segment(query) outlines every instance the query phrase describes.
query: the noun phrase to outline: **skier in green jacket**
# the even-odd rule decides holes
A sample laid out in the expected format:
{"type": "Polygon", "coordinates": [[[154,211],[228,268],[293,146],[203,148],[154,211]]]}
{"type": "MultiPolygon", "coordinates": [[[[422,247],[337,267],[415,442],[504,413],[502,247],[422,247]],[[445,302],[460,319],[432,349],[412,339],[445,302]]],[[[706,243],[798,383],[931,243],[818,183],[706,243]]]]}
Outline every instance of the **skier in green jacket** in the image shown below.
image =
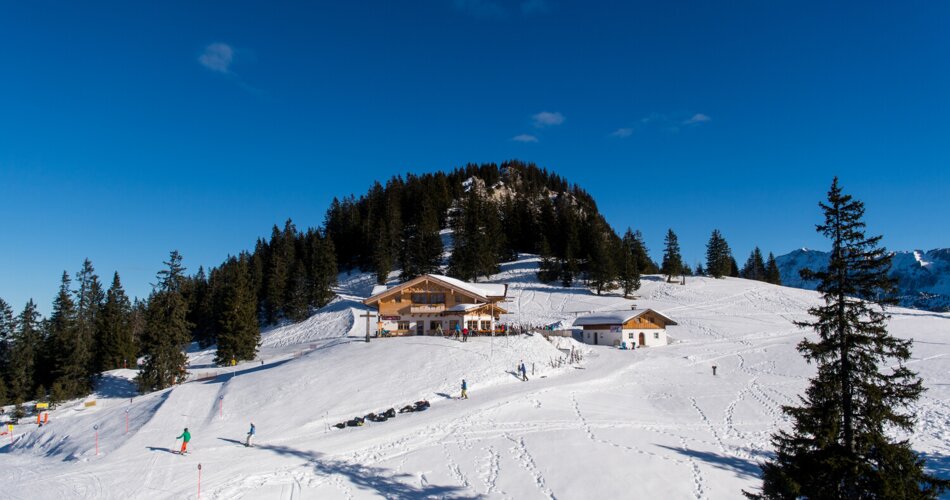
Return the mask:
{"type": "Polygon", "coordinates": [[[182,439],[182,445],[180,450],[180,454],[185,454],[187,451],[187,446],[191,438],[191,435],[188,428],[184,428],[184,430],[182,434],[175,439],[182,439]]]}

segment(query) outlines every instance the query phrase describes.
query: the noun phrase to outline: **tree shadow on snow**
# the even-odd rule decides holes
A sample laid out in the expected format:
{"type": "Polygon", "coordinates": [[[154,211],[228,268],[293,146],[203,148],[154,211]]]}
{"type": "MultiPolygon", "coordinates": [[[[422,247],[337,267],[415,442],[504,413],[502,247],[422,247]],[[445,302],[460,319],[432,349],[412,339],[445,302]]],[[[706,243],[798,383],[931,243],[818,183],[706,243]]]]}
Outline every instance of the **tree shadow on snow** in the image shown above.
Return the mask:
{"type": "Polygon", "coordinates": [[[223,383],[235,376],[239,376],[270,369],[281,365],[290,361],[295,358],[289,358],[261,365],[256,365],[252,367],[234,371],[232,372],[224,372],[203,382],[205,384],[214,384],[223,383]]]}
{"type": "Polygon", "coordinates": [[[135,381],[130,379],[109,374],[104,374],[96,381],[96,392],[104,397],[125,398],[130,398],[139,394],[135,381]]]}
{"type": "Polygon", "coordinates": [[[921,453],[922,458],[926,460],[925,468],[927,472],[934,475],[939,478],[944,479],[950,479],[950,456],[933,453],[921,453]]]}
{"type": "Polygon", "coordinates": [[[674,451],[678,453],[710,465],[716,468],[732,472],[740,477],[747,478],[757,478],[761,476],[761,470],[758,463],[754,460],[720,454],[712,452],[693,450],[678,447],[674,447],[663,445],[656,445],[659,447],[674,451]]]}
{"type": "Polygon", "coordinates": [[[305,460],[313,466],[316,472],[328,475],[338,474],[343,476],[358,488],[376,493],[386,498],[419,499],[435,497],[460,500],[481,498],[480,496],[463,494],[463,488],[458,486],[422,485],[409,484],[410,481],[418,482],[415,476],[407,473],[398,473],[388,469],[330,459],[324,459],[320,453],[301,450],[279,445],[257,444],[255,448],[305,460]]]}

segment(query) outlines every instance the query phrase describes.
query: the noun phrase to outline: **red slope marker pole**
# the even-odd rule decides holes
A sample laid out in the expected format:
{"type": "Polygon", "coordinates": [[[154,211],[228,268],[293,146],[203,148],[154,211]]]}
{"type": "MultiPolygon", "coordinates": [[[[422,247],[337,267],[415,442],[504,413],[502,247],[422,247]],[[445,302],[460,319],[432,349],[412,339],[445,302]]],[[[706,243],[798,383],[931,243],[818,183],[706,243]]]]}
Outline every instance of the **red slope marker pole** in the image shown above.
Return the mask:
{"type": "Polygon", "coordinates": [[[197,496],[200,500],[201,480],[201,473],[202,467],[200,463],[198,465],[198,479],[197,492],[197,496]]]}
{"type": "Polygon", "coordinates": [[[126,409],[125,412],[126,419],[126,424],[125,433],[128,434],[129,428],[129,409],[126,409]]]}

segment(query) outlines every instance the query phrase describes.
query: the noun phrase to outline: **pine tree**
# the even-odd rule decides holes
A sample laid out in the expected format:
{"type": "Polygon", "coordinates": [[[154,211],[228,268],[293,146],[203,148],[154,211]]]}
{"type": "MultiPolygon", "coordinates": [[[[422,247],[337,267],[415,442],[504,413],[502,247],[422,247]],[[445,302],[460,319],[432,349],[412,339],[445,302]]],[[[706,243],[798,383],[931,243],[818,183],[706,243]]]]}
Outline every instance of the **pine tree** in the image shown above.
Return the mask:
{"type": "Polygon", "coordinates": [[[59,291],[54,301],[49,323],[49,353],[52,370],[52,380],[61,384],[69,397],[77,397],[87,394],[90,387],[87,369],[91,355],[89,342],[83,337],[79,327],[78,313],[70,286],[71,282],[68,273],[64,271],[59,291]]]}
{"type": "Polygon", "coordinates": [[[436,214],[429,203],[423,202],[422,212],[417,220],[406,225],[400,253],[400,260],[402,268],[400,279],[404,282],[421,275],[437,272],[441,265],[443,246],[439,232],[438,219],[436,214]]]}
{"type": "Polygon", "coordinates": [[[765,280],[769,283],[777,285],[781,285],[781,277],[780,272],[773,254],[770,251],[768,258],[766,266],[765,275],[765,280]]]}
{"type": "Polygon", "coordinates": [[[589,278],[590,284],[595,290],[597,295],[601,295],[605,290],[610,290],[616,286],[617,272],[613,257],[612,242],[609,238],[609,234],[601,228],[591,238],[587,246],[588,250],[588,258],[589,278]]]}
{"type": "Polygon", "coordinates": [[[619,280],[625,298],[628,298],[630,294],[640,288],[640,272],[638,266],[638,260],[635,251],[635,234],[628,228],[624,236],[621,244],[619,264],[619,280]]]}
{"type": "Polygon", "coordinates": [[[103,371],[123,367],[135,367],[137,349],[133,331],[131,302],[126,295],[122,286],[118,272],[115,272],[111,286],[107,291],[105,301],[100,309],[98,317],[98,329],[102,340],[99,352],[98,370],[103,371]]]}
{"type": "Polygon", "coordinates": [[[14,339],[8,373],[10,384],[9,390],[11,400],[18,404],[23,402],[31,395],[39,377],[37,362],[42,350],[44,341],[40,323],[41,319],[35,304],[31,298],[17,319],[17,327],[14,339]]]}
{"type": "Polygon", "coordinates": [[[734,257],[730,255],[729,260],[729,277],[739,277],[739,273],[740,271],[737,263],[734,257]]]}
{"type": "Polygon", "coordinates": [[[540,247],[540,259],[539,270],[537,274],[539,281],[546,283],[551,283],[557,280],[560,274],[558,261],[552,253],[550,246],[546,237],[542,236],[540,247]]]}
{"type": "Polygon", "coordinates": [[[740,272],[740,277],[747,279],[761,281],[765,281],[766,275],[766,269],[760,249],[756,246],[751,253],[745,264],[740,272]]]}
{"type": "MultiPolygon", "coordinates": [[[[215,322],[211,286],[203,266],[199,266],[198,272],[189,280],[191,284],[187,300],[189,307],[188,321],[195,326],[191,337],[202,347],[207,347],[213,344],[215,340],[215,322]]],[[[249,276],[249,281],[256,298],[256,288],[253,280],[249,276]]]]}
{"type": "Polygon", "coordinates": [[[731,250],[726,241],[722,236],[718,229],[712,231],[712,234],[707,244],[707,261],[705,270],[708,275],[718,279],[724,276],[731,276],[733,273],[733,259],[731,254],[731,250]]]}
{"type": "Polygon", "coordinates": [[[16,333],[17,324],[12,309],[7,302],[0,298],[0,406],[8,404],[9,393],[5,381],[9,375],[11,356],[16,333]]]}
{"type": "Polygon", "coordinates": [[[763,465],[763,485],[761,494],[746,494],[754,498],[935,498],[950,485],[950,481],[940,480],[924,472],[924,459],[912,450],[908,440],[892,438],[892,431],[912,432],[916,418],[908,409],[920,396],[924,389],[920,378],[905,366],[911,355],[912,340],[902,340],[888,334],[886,306],[893,303],[894,282],[887,276],[893,255],[880,246],[881,236],[865,237],[864,204],[843,193],[835,178],[828,195],[828,202],[820,204],[826,221],[817,227],[818,232],[831,240],[832,248],[827,270],[820,272],[803,271],[803,278],[819,280],[818,290],[823,296],[825,304],[808,310],[815,320],[797,323],[801,327],[815,329],[817,341],[803,339],[798,348],[807,360],[817,365],[817,375],[811,380],[799,407],[786,407],[784,412],[791,417],[793,426],[790,432],[780,431],[772,437],[777,456],[763,465]]]}
{"type": "Polygon", "coordinates": [[[706,271],[703,267],[701,263],[697,262],[694,273],[695,276],[704,276],[706,275],[706,271]]]}
{"type": "Polygon", "coordinates": [[[226,289],[220,321],[216,356],[214,361],[220,365],[226,365],[231,359],[240,360],[251,360],[256,356],[258,343],[260,339],[260,332],[255,311],[255,300],[247,277],[249,256],[243,253],[239,259],[233,259],[223,269],[226,274],[224,288],[226,289]]]}
{"type": "Polygon", "coordinates": [[[97,330],[98,323],[97,318],[101,305],[105,298],[105,294],[91,262],[87,257],[83,263],[81,271],[76,274],[77,289],[75,291],[77,340],[83,347],[85,362],[86,377],[91,380],[93,376],[99,373],[98,352],[102,348],[100,336],[97,330]]]}
{"type": "Polygon", "coordinates": [[[192,325],[187,320],[187,304],[182,294],[182,288],[185,278],[181,254],[176,250],[171,252],[169,261],[165,262],[166,268],[157,274],[158,283],[154,287],[146,309],[142,346],[145,359],[138,380],[143,392],[163,389],[183,380],[187,359],[183,351],[189,342],[192,325]]]}
{"type": "Polygon", "coordinates": [[[671,282],[673,277],[681,274],[683,265],[677,236],[672,229],[669,229],[665,239],[665,247],[661,269],[662,273],[667,275],[667,283],[671,282]]]}
{"type": "Polygon", "coordinates": [[[642,274],[656,274],[660,272],[658,266],[650,259],[648,250],[641,231],[637,230],[633,232],[633,241],[632,245],[638,268],[642,274]]]}
{"type": "Polygon", "coordinates": [[[278,226],[274,224],[268,248],[266,265],[264,277],[265,288],[264,293],[264,312],[266,324],[273,324],[277,323],[283,310],[288,273],[290,264],[287,260],[287,253],[284,248],[284,240],[278,226]]]}

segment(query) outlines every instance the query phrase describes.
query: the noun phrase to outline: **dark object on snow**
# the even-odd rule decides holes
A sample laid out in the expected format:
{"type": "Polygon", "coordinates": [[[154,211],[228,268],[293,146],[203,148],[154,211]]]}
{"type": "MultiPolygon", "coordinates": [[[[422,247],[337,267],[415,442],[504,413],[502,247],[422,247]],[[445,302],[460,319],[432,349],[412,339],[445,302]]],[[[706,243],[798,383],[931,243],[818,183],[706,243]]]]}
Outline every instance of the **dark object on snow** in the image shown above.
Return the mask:
{"type": "Polygon", "coordinates": [[[399,413],[404,413],[413,412],[415,411],[415,407],[411,405],[406,405],[408,406],[405,406],[399,410],[399,413]]]}
{"type": "Polygon", "coordinates": [[[393,418],[396,416],[396,412],[394,408],[390,408],[383,413],[384,416],[388,418],[393,418]]]}
{"type": "Polygon", "coordinates": [[[430,407],[430,403],[425,400],[421,400],[423,401],[418,401],[414,404],[415,410],[416,411],[423,411],[429,408],[430,407]]]}
{"type": "Polygon", "coordinates": [[[364,420],[366,420],[362,417],[354,417],[356,418],[350,420],[346,422],[346,425],[351,427],[356,426],[363,426],[364,424],[364,420]]]}
{"type": "Polygon", "coordinates": [[[345,428],[347,425],[346,423],[342,423],[342,422],[334,425],[335,428],[341,429],[345,428]]]}
{"type": "Polygon", "coordinates": [[[374,413],[370,412],[372,413],[367,414],[363,417],[365,420],[376,421],[376,420],[378,417],[379,416],[375,413],[374,413]]]}
{"type": "Polygon", "coordinates": [[[714,377],[716,374],[717,367],[716,365],[712,365],[712,370],[714,377]]]}

